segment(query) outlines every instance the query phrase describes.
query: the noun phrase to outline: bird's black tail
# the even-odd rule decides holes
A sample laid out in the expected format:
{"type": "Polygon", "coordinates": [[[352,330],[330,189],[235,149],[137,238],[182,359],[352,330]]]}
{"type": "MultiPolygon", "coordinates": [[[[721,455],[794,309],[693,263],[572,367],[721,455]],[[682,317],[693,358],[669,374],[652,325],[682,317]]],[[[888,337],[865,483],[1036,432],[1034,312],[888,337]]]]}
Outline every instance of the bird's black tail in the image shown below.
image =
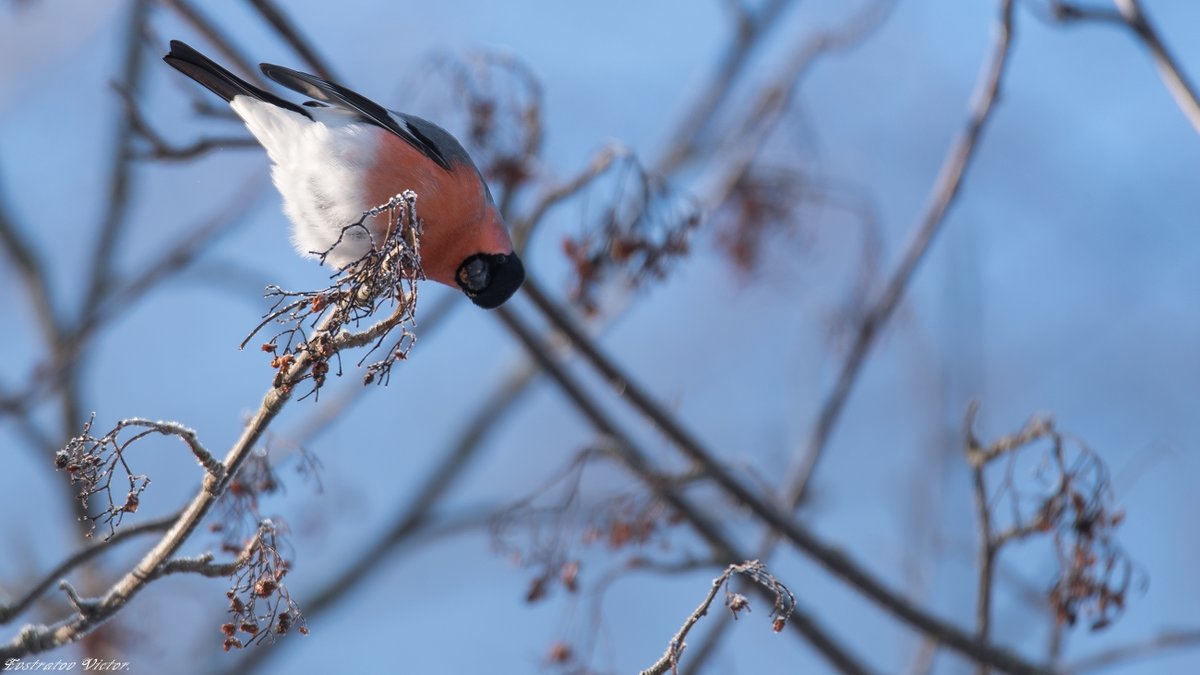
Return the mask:
{"type": "Polygon", "coordinates": [[[302,107],[255,86],[238,77],[182,41],[172,40],[170,44],[171,51],[162,58],[165,62],[199,83],[225,100],[230,101],[236,96],[243,95],[275,105],[309,117],[311,117],[302,107]]]}

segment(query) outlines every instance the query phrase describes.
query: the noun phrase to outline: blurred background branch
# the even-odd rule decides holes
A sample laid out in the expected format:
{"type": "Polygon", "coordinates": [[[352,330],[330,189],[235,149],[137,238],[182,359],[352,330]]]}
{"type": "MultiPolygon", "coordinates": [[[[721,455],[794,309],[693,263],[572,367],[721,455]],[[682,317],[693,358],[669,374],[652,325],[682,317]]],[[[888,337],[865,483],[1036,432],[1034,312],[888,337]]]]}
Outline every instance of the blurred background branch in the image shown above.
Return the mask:
{"type": "MultiPolygon", "coordinates": [[[[868,518],[847,526],[815,486],[889,512],[898,495],[872,487],[902,453],[890,436],[921,427],[918,418],[892,419],[921,389],[920,379],[889,384],[892,408],[880,406],[873,381],[921,358],[887,349],[921,331],[898,318],[928,302],[920,283],[939,273],[937,241],[987,225],[976,204],[998,191],[1005,203],[1023,201],[1026,158],[1012,159],[1007,144],[1031,153],[1037,142],[1011,130],[1038,122],[1022,98],[1033,75],[1013,54],[1021,3],[999,0],[990,20],[995,30],[963,121],[951,122],[952,96],[934,96],[937,68],[904,65],[922,103],[913,107],[856,63],[896,77],[875,43],[904,60],[942,40],[912,31],[911,9],[889,0],[827,6],[783,0],[732,0],[708,6],[710,30],[676,47],[701,47],[712,65],[697,70],[678,105],[640,104],[628,112],[653,132],[593,149],[623,120],[581,118],[590,147],[575,157],[562,153],[562,95],[592,72],[575,64],[569,83],[532,47],[465,57],[444,56],[419,70],[421,86],[444,91],[442,108],[416,109],[422,92],[406,87],[397,107],[443,121],[466,143],[489,181],[531,272],[525,294],[492,316],[460,312],[458,297],[430,295],[415,331],[422,342],[391,391],[330,386],[320,400],[297,407],[295,431],[270,441],[248,431],[227,463],[232,489],[225,503],[204,492],[181,521],[153,491],[137,494],[145,509],[103,546],[29,555],[26,574],[3,568],[5,588],[21,588],[0,616],[78,614],[65,630],[87,630],[115,614],[78,647],[85,655],[145,659],[119,609],[139,587],[114,571],[129,568],[111,544],[180,522],[167,547],[140,553],[145,580],[175,569],[226,571],[213,556],[184,556],[183,546],[208,547],[202,519],[228,557],[279,578],[298,564],[290,596],[271,595],[270,627],[358,625],[362,604],[417,572],[445,593],[437,601],[397,598],[386,611],[418,615],[425,625],[402,632],[406,646],[462,629],[423,620],[469,595],[458,621],[522,624],[503,598],[553,604],[571,617],[589,583],[609,609],[547,628],[553,649],[543,665],[563,672],[596,672],[599,649],[570,649],[570,633],[605,636],[632,605],[650,642],[614,636],[612,670],[642,667],[687,614],[713,571],[760,556],[796,595],[799,607],[787,623],[816,668],[848,673],[896,670],[906,659],[872,646],[883,633],[914,649],[913,672],[955,671],[968,661],[980,672],[1082,672],[1133,664],[1196,643],[1188,630],[1086,642],[1091,657],[1065,643],[1078,612],[1094,629],[1145,625],[1122,591],[1082,603],[1089,567],[1036,559],[999,549],[1010,541],[1048,537],[1083,556],[1075,532],[1101,538],[1087,490],[1053,490],[1037,504],[1056,504],[1061,530],[1028,515],[1006,529],[996,501],[1008,494],[1021,509],[1031,490],[999,467],[1010,455],[952,451],[945,483],[963,491],[955,511],[966,514],[973,489],[977,514],[956,535],[981,541],[969,580],[947,576],[952,595],[977,597],[973,607],[903,587],[868,518]],[[330,495],[281,499],[279,469],[293,459],[310,472],[309,446],[323,448],[330,495]],[[921,171],[953,125],[960,124],[911,232],[891,232],[920,188],[898,176],[921,171]],[[789,322],[819,324],[825,290],[844,286],[847,347],[823,344],[789,322]],[[577,460],[564,500],[544,510],[510,508],[551,473],[577,460]],[[883,137],[905,150],[895,184],[858,176],[853,151],[884,162],[883,137]],[[1006,604],[1011,599],[1049,625],[1050,658],[1039,655],[1006,604]],[[511,553],[518,574],[535,574],[527,594],[518,582],[468,590],[511,553]],[[510,529],[552,530],[548,548],[497,543],[499,519],[510,529]],[[492,542],[494,556],[448,555],[439,548],[467,537],[492,542]],[[720,365],[749,372],[764,357],[773,364],[750,390],[720,365]],[[823,136],[842,123],[865,140],[851,152],[823,136]],[[755,294],[775,296],[773,324],[754,323],[755,294]],[[360,520],[346,501],[379,499],[396,501],[360,520]],[[698,376],[664,374],[663,354],[675,351],[698,376]],[[877,281],[888,240],[902,238],[895,269],[877,281]],[[44,598],[55,579],[70,575],[65,598],[44,598]],[[991,122],[1003,92],[1015,100],[1000,123],[991,122]],[[804,392],[777,401],[774,377],[804,392]],[[843,468],[877,443],[871,467],[843,468]],[[832,366],[831,383],[795,364],[832,366]],[[813,480],[824,465],[839,466],[838,480],[813,480]],[[658,570],[649,588],[631,571],[658,570]],[[764,443],[764,429],[785,429],[777,443],[764,443]],[[814,561],[842,583],[812,575],[814,561]],[[619,604],[626,587],[637,585],[640,596],[619,604]],[[864,126],[854,115],[878,109],[864,126]]],[[[111,107],[112,150],[99,174],[106,184],[77,274],[50,238],[56,214],[24,208],[9,179],[0,193],[0,246],[24,313],[10,334],[17,369],[0,377],[0,431],[44,468],[98,407],[111,419],[144,413],[113,372],[158,371],[131,389],[177,385],[217,399],[234,399],[264,375],[227,358],[226,308],[174,314],[196,300],[187,271],[216,252],[250,251],[249,277],[276,284],[282,267],[265,248],[286,248],[277,222],[265,246],[252,235],[262,183],[194,177],[256,154],[221,152],[255,145],[201,104],[183,123],[154,97],[159,42],[183,30],[195,33],[245,76],[261,84],[255,63],[297,57],[303,69],[367,89],[374,74],[351,56],[380,39],[392,68],[437,25],[359,26],[341,48],[314,10],[258,0],[219,10],[181,0],[131,0],[123,7],[111,107]],[[189,362],[211,368],[216,385],[201,388],[189,362]],[[156,327],[138,322],[147,312],[164,318],[156,327]]],[[[1135,0],[1115,0],[1112,7],[1052,1],[1034,8],[1063,23],[1099,22],[1124,28],[1148,51],[1180,111],[1200,131],[1200,105],[1184,66],[1188,45],[1171,46],[1135,0]]],[[[739,649],[722,649],[729,619],[707,621],[679,665],[686,672],[727,672],[735,662],[787,664],[753,631],[738,632],[739,649]]],[[[259,639],[259,624],[214,618],[215,607],[244,619],[237,596],[209,604],[210,585],[185,591],[206,601],[190,622],[210,638],[219,624],[229,646],[259,639]]],[[[251,650],[235,661],[208,661],[207,672],[254,672],[342,642],[316,637],[299,645],[251,650]]],[[[192,399],[174,413],[216,443],[236,412],[194,420],[207,407],[192,399]]],[[[1100,423],[1075,422],[1101,449],[1084,453],[1106,477],[1102,455],[1118,444],[1100,423]]],[[[1004,388],[998,411],[1041,404],[1042,389],[1004,388]]],[[[945,21],[978,51],[983,43],[944,7],[926,29],[945,21]]],[[[138,601],[178,609],[165,590],[138,601]]],[[[661,65],[641,54],[630,80],[661,65]]],[[[218,642],[199,638],[195,648],[207,660],[218,642]]],[[[1072,465],[1050,461],[1060,476],[1078,476],[1072,465]]],[[[756,607],[775,597],[754,586],[756,607]]],[[[7,144],[2,176],[14,174],[7,144]]],[[[541,28],[544,41],[569,28],[541,28]]],[[[912,546],[901,532],[891,545],[912,546]]]]}

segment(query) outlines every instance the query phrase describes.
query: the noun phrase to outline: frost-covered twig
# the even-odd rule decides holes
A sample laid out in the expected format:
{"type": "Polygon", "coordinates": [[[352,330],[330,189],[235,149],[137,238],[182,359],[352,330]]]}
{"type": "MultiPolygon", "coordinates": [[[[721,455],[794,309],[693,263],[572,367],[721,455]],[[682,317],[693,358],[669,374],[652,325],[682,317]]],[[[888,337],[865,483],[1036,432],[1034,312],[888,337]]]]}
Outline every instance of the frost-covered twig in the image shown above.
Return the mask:
{"type": "Polygon", "coordinates": [[[720,576],[713,580],[709,593],[696,609],[689,615],[680,629],[671,639],[665,652],[653,665],[642,671],[640,675],[660,675],[667,672],[677,673],[679,660],[686,646],[685,639],[692,628],[707,612],[721,589],[725,588],[725,603],[736,619],[741,611],[750,611],[748,600],[741,594],[728,591],[728,582],[733,574],[743,574],[775,595],[775,603],[770,616],[774,617],[773,628],[776,632],[780,631],[795,608],[795,598],[791,591],[768,572],[759,561],[755,560],[731,565],[720,576]]]}
{"type": "MultiPolygon", "coordinates": [[[[386,250],[370,250],[361,263],[345,273],[354,280],[345,285],[333,284],[344,292],[333,299],[331,312],[317,311],[309,342],[321,348],[300,344],[285,353],[292,358],[277,365],[277,376],[238,439],[221,462],[215,463],[190,431],[178,425],[137,420],[133,425],[145,429],[144,433],[166,433],[183,438],[206,470],[203,485],[163,537],[138,563],[100,596],[77,604],[77,612],[51,625],[26,625],[14,639],[0,646],[0,660],[41,652],[79,640],[114,615],[151,582],[168,571],[185,571],[189,565],[203,565],[203,561],[180,561],[173,556],[190,537],[252,453],[262,435],[290,397],[295,383],[316,375],[315,369],[343,349],[381,341],[395,328],[412,320],[415,301],[414,283],[420,275],[419,253],[413,244],[416,236],[415,195],[407,194],[400,204],[381,205],[397,222],[395,237],[388,237],[386,250]],[[379,298],[388,297],[396,304],[390,314],[357,333],[346,330],[347,324],[365,321],[371,314],[362,308],[378,308],[386,301],[379,298]]],[[[270,613],[275,632],[284,632],[298,621],[289,597],[283,610],[276,603],[270,613]]],[[[273,540],[257,548],[272,576],[287,568],[275,559],[273,540]]],[[[115,435],[108,445],[119,462],[130,441],[119,442],[115,435]]],[[[63,468],[69,468],[73,454],[68,453],[63,468]]],[[[121,508],[121,513],[131,512],[128,500],[121,508]]],[[[76,471],[93,471],[80,465],[76,471]]],[[[389,353],[384,362],[398,357],[389,353]]]]}

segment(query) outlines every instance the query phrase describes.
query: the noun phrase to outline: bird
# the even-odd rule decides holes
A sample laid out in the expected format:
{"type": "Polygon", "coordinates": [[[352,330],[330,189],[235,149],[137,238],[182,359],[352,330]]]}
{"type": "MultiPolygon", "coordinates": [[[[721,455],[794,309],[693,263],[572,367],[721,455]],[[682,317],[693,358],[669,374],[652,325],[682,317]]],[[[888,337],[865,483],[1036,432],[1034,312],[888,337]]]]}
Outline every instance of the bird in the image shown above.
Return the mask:
{"type": "Polygon", "coordinates": [[[423,226],[420,236],[421,263],[426,278],[460,290],[477,306],[491,310],[505,303],[522,285],[526,273],[484,178],[462,145],[448,131],[420,117],[391,110],[343,86],[321,77],[265,62],[259,66],[265,77],[312,100],[297,104],[243,80],[182,41],[172,40],[163,61],[227,101],[269,156],[273,182],[282,196],[284,213],[291,222],[291,241],[302,257],[319,258],[340,269],[360,259],[375,241],[383,241],[388,225],[386,217],[370,217],[364,224],[371,231],[350,227],[370,209],[409,189],[417,194],[423,226]]]}

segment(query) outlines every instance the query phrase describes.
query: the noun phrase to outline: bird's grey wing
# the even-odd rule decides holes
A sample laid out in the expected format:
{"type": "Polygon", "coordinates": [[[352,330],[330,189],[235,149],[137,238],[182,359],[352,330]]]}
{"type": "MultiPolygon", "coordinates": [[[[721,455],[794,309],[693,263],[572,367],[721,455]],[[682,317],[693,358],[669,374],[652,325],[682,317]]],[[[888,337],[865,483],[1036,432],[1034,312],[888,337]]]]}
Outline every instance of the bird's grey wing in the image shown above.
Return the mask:
{"type": "Polygon", "coordinates": [[[459,159],[458,155],[466,156],[465,152],[453,137],[439,127],[419,118],[398,113],[394,114],[379,104],[347,88],[314,75],[271,64],[264,64],[260,66],[263,73],[272,80],[290,89],[320,101],[357,112],[367,121],[394,133],[447,171],[451,170],[451,160],[459,159]]]}

